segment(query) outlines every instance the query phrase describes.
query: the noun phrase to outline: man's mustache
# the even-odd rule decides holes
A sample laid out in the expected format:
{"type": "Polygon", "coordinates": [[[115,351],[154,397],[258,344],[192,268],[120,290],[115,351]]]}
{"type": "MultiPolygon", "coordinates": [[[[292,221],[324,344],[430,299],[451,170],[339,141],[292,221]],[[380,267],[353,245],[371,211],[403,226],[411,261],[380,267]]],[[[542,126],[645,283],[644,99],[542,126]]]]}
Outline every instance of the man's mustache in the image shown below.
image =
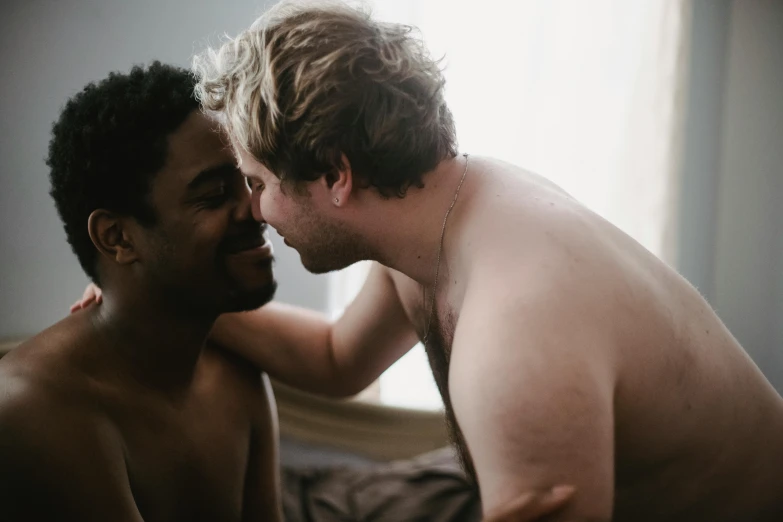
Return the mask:
{"type": "Polygon", "coordinates": [[[266,225],[260,225],[254,222],[254,224],[234,233],[223,241],[219,250],[223,253],[228,254],[232,254],[236,253],[263,245],[267,240],[264,235],[266,231],[266,225]]]}

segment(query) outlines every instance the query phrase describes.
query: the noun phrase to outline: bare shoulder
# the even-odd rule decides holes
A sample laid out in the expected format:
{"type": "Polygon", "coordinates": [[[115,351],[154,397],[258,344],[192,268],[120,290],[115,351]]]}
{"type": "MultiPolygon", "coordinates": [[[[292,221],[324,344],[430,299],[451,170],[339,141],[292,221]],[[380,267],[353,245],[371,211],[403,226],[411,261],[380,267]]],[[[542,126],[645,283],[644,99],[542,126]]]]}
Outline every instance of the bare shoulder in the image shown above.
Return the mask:
{"type": "Polygon", "coordinates": [[[0,454],[3,459],[20,457],[29,452],[37,452],[44,455],[50,452],[57,453],[69,448],[74,451],[92,448],[93,436],[99,438],[106,436],[110,432],[102,429],[103,420],[100,410],[83,389],[69,387],[67,381],[55,378],[43,371],[38,372],[23,363],[26,359],[9,357],[0,368],[0,454]]]}
{"type": "Polygon", "coordinates": [[[20,376],[2,377],[0,388],[0,503],[4,520],[14,521],[33,520],[55,520],[89,522],[103,520],[115,520],[125,522],[140,522],[141,518],[133,500],[125,468],[122,445],[112,425],[82,400],[62,395],[61,391],[20,376]]]}
{"type": "Polygon", "coordinates": [[[491,233],[481,240],[482,244],[463,257],[466,291],[465,300],[473,297],[483,300],[490,299],[493,305],[531,313],[537,310],[550,314],[586,313],[591,316],[604,306],[609,307],[613,301],[606,296],[615,294],[614,289],[618,283],[622,262],[612,257],[597,243],[588,243],[584,230],[578,230],[579,226],[553,222],[565,218],[558,216],[537,225],[522,222],[515,231],[509,230],[503,235],[491,233]]]}
{"type": "Polygon", "coordinates": [[[81,348],[79,336],[71,325],[58,323],[16,347],[0,360],[0,429],[5,436],[23,435],[30,440],[55,434],[60,427],[64,429],[73,424],[77,424],[92,416],[98,416],[97,403],[90,385],[90,379],[77,362],[81,348]]]}
{"type": "Polygon", "coordinates": [[[235,381],[240,384],[253,386],[260,382],[261,370],[249,360],[224,348],[216,343],[209,341],[207,346],[203,352],[199,364],[199,371],[212,379],[217,380],[216,384],[221,385],[235,381]]]}
{"type": "Polygon", "coordinates": [[[0,360],[0,448],[1,470],[11,463],[29,463],[54,456],[65,459],[78,454],[96,454],[107,442],[115,439],[112,428],[102,411],[100,400],[91,384],[91,379],[77,361],[83,361],[83,353],[89,352],[83,326],[84,317],[70,317],[24,342],[0,360]]]}
{"type": "Polygon", "coordinates": [[[612,306],[632,293],[629,286],[650,282],[651,277],[659,275],[665,266],[638,243],[545,178],[505,163],[482,160],[480,167],[486,169],[486,175],[461,217],[465,233],[459,246],[459,271],[480,282],[474,289],[484,286],[497,289],[499,299],[510,299],[517,303],[533,299],[540,305],[543,300],[550,307],[606,314],[612,306]]]}
{"type": "MultiPolygon", "coordinates": [[[[51,429],[42,429],[50,425],[49,420],[51,414],[51,422],[58,420],[65,405],[50,391],[42,389],[28,378],[20,375],[10,375],[6,372],[0,372],[0,459],[6,460],[15,456],[18,450],[26,446],[32,446],[48,438],[51,429]]],[[[66,423],[70,424],[73,420],[65,418],[66,423]]]]}
{"type": "Polygon", "coordinates": [[[68,389],[48,379],[40,379],[4,368],[0,373],[0,468],[3,472],[0,476],[0,481],[12,480],[17,485],[26,483],[53,486],[59,480],[66,481],[70,465],[80,465],[88,455],[92,462],[99,462],[99,455],[115,454],[120,460],[122,454],[111,426],[91,403],[78,393],[69,393],[68,389]]]}
{"type": "Polygon", "coordinates": [[[13,375],[25,378],[32,382],[39,382],[41,387],[45,381],[54,386],[57,381],[62,383],[72,377],[79,377],[70,385],[75,385],[80,381],[84,382],[81,364],[88,360],[83,356],[89,351],[101,353],[90,348],[94,344],[90,334],[90,321],[88,312],[79,312],[64,319],[33,336],[14,348],[0,360],[0,373],[4,379],[13,375]]]}
{"type": "Polygon", "coordinates": [[[211,399],[230,405],[243,405],[252,417],[272,407],[274,403],[274,398],[269,379],[265,372],[246,359],[213,343],[203,351],[197,376],[200,382],[200,387],[211,399]]]}
{"type": "MultiPolygon", "coordinates": [[[[464,274],[465,288],[457,334],[470,326],[491,321],[505,332],[506,342],[538,352],[541,346],[557,344],[604,361],[611,367],[616,339],[613,334],[613,312],[632,275],[628,268],[633,265],[620,247],[613,228],[549,182],[529,173],[491,164],[492,169],[486,187],[480,189],[464,217],[466,236],[458,254],[457,271],[464,274]]],[[[538,355],[554,355],[558,350],[545,350],[538,355]]],[[[574,361],[577,354],[568,353],[574,361]]]]}

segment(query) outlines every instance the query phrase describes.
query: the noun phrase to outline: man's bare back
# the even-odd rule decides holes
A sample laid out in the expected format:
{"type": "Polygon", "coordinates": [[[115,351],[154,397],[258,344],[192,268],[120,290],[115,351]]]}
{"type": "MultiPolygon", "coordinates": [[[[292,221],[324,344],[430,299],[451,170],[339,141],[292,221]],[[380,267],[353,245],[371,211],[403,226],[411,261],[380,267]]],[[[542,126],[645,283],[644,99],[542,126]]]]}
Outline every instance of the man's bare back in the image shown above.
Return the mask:
{"type": "Polygon", "coordinates": [[[275,479],[277,439],[273,400],[266,377],[237,357],[206,347],[199,357],[190,386],[172,395],[164,394],[122,370],[116,355],[92,330],[94,308],[69,317],[14,350],[0,362],[0,458],[3,471],[0,475],[0,507],[3,520],[108,520],[146,522],[259,520],[263,512],[252,514],[261,507],[276,512],[279,489],[275,479]]]}
{"type": "MultiPolygon", "coordinates": [[[[525,297],[527,288],[551,287],[555,311],[561,302],[574,301],[566,305],[563,313],[582,313],[596,319],[594,328],[607,332],[610,345],[591,354],[608,360],[614,396],[614,521],[780,520],[783,510],[780,487],[783,471],[783,401],[696,290],[681,277],[622,232],[543,179],[508,164],[472,157],[472,177],[463,189],[467,199],[454,212],[454,244],[445,247],[459,253],[441,278],[443,291],[437,295],[437,315],[427,350],[450,417],[454,414],[448,390],[467,386],[449,367],[455,330],[460,328],[460,311],[471,294],[468,286],[474,270],[489,269],[500,255],[514,260],[520,270],[499,273],[509,291],[525,297]],[[569,286],[555,280],[568,271],[569,286]]],[[[424,335],[427,314],[421,286],[398,272],[389,270],[405,312],[421,339],[424,335]]],[[[487,355],[480,344],[462,347],[460,366],[474,366],[487,355]]],[[[480,436],[466,442],[459,428],[453,435],[471,472],[472,464],[468,448],[482,443],[480,436]]],[[[537,350],[543,347],[508,345],[506,350],[537,350]]],[[[568,328],[568,323],[552,316],[551,325],[568,328]]],[[[490,301],[478,305],[490,309],[500,305],[490,301]]],[[[479,378],[491,380],[503,377],[486,373],[479,378]]],[[[524,425],[526,418],[508,419],[524,425]]]]}

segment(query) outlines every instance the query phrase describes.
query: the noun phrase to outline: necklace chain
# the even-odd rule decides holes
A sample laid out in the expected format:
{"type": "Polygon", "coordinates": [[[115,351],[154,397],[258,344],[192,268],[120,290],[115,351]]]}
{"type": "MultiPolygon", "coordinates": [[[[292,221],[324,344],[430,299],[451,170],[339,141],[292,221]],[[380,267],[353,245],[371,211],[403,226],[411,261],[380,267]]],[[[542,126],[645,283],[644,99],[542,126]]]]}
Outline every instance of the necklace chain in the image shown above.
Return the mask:
{"type": "MultiPolygon", "coordinates": [[[[461,188],[466,176],[468,168],[468,154],[464,152],[463,156],[465,159],[465,167],[459,184],[455,192],[453,200],[444,217],[439,243],[432,294],[430,301],[429,312],[427,316],[427,320],[426,327],[422,342],[426,346],[429,336],[433,314],[434,314],[435,299],[438,281],[440,264],[441,264],[441,257],[448,218],[457,201],[461,188]]],[[[426,287],[424,293],[426,297],[426,287]]]]}

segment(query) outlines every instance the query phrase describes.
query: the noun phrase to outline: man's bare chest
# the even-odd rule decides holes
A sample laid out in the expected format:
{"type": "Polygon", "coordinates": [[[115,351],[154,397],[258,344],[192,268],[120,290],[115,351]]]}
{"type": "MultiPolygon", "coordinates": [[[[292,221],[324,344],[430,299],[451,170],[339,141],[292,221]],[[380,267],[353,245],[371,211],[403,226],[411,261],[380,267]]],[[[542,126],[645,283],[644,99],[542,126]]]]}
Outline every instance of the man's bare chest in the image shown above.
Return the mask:
{"type": "Polygon", "coordinates": [[[446,288],[439,293],[432,308],[421,286],[404,276],[400,275],[395,281],[402,306],[424,347],[434,379],[444,403],[446,419],[451,440],[457,450],[461,466],[471,480],[477,484],[476,474],[471,456],[455,416],[450,391],[449,373],[452,347],[457,326],[462,295],[458,284],[454,284],[452,288],[446,288]]]}
{"type": "Polygon", "coordinates": [[[400,273],[391,270],[391,275],[402,307],[410,323],[417,333],[420,340],[437,336],[439,345],[447,351],[450,351],[459,311],[464,293],[463,286],[446,271],[442,273],[433,299],[432,289],[426,289],[420,284],[400,273]]]}
{"type": "Polygon", "coordinates": [[[239,521],[241,517],[250,447],[250,421],[231,408],[217,408],[215,404],[190,404],[180,412],[164,408],[147,407],[145,411],[129,412],[117,423],[125,450],[124,463],[133,497],[145,522],[206,521],[210,520],[239,521]]]}

